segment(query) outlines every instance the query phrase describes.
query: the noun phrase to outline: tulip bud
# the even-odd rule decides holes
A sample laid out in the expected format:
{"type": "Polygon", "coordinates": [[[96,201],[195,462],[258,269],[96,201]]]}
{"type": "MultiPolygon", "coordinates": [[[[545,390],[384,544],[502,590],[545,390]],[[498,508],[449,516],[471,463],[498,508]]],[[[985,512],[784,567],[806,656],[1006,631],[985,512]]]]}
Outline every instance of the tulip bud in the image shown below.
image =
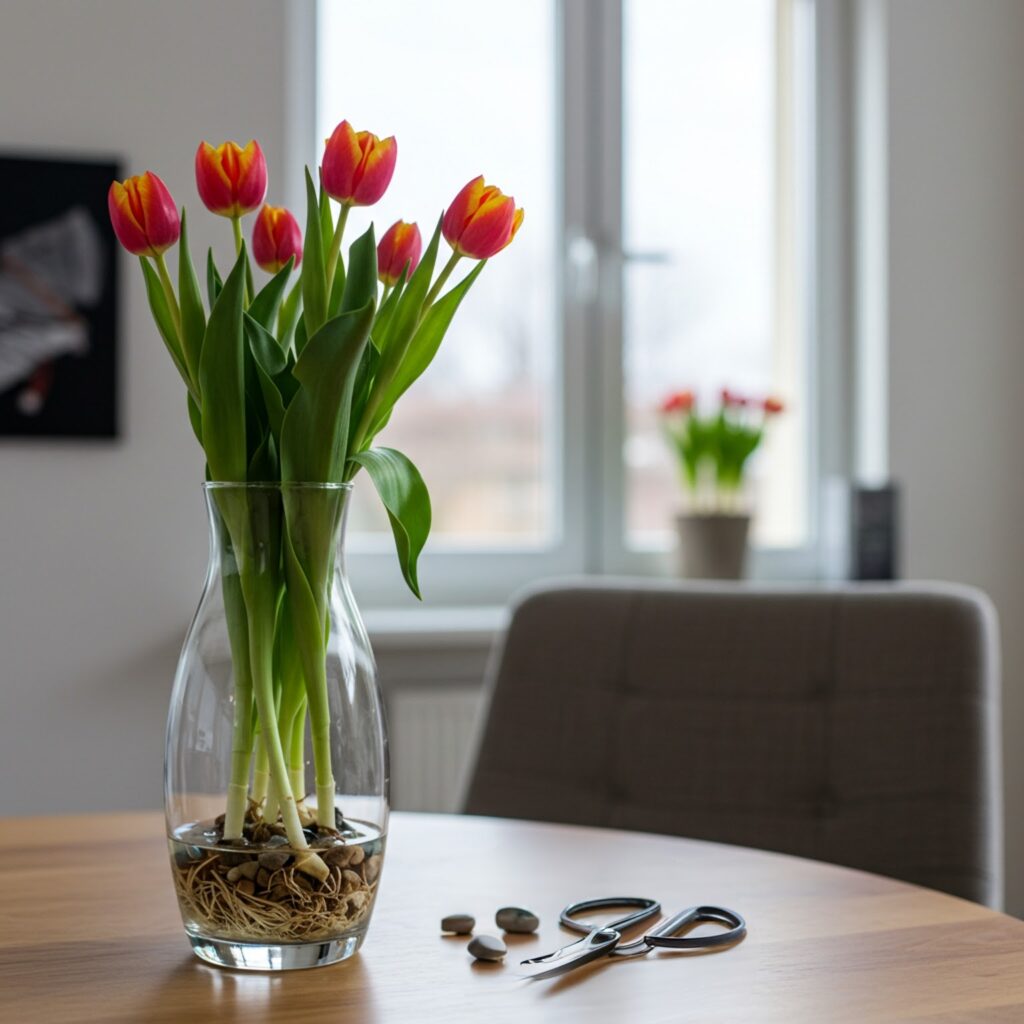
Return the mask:
{"type": "Polygon", "coordinates": [[[221,216],[236,218],[258,208],[263,201],[267,188],[267,170],[265,157],[257,141],[251,139],[244,149],[230,140],[215,148],[204,141],[198,147],[195,159],[196,182],[200,198],[210,211],[221,216]]]}
{"type": "Polygon", "coordinates": [[[148,171],[141,175],[126,179],[123,183],[115,181],[111,184],[108,194],[108,210],[114,231],[119,241],[130,253],[141,256],[157,257],[178,241],[180,233],[180,217],[174,201],[162,180],[154,173],[148,171]]]}
{"type": "Polygon", "coordinates": [[[747,399],[741,395],[732,391],[728,388],[723,388],[721,392],[721,402],[724,407],[744,407],[747,403],[747,399]]]}
{"type": "Polygon", "coordinates": [[[777,415],[784,411],[784,403],[779,399],[775,397],[767,397],[763,403],[763,409],[766,415],[777,415]]]}
{"type": "Polygon", "coordinates": [[[382,283],[389,287],[395,285],[401,277],[407,264],[410,277],[419,263],[422,247],[421,235],[417,224],[398,220],[383,235],[377,249],[378,259],[378,275],[382,283]]]}
{"type": "Polygon", "coordinates": [[[302,233],[294,216],[285,208],[268,205],[263,206],[254,223],[252,238],[252,254],[258,266],[270,273],[277,273],[294,257],[294,265],[298,266],[302,258],[302,233]]]}
{"type": "Polygon", "coordinates": [[[685,390],[670,395],[664,400],[661,406],[661,412],[664,414],[671,414],[679,412],[684,413],[689,413],[693,408],[695,401],[693,391],[685,390]]]}
{"type": "Polygon", "coordinates": [[[388,187],[394,172],[397,155],[397,142],[393,136],[382,140],[368,131],[355,132],[347,121],[342,121],[327,141],[321,169],[323,187],[332,198],[344,204],[358,206],[372,205],[380,199],[388,187]]]}
{"type": "Polygon", "coordinates": [[[503,249],[511,242],[522,222],[524,214],[523,209],[516,209],[514,199],[504,195],[496,186],[486,186],[483,176],[479,176],[471,181],[459,192],[444,215],[442,229],[445,238],[457,254],[475,259],[487,259],[503,249]]]}

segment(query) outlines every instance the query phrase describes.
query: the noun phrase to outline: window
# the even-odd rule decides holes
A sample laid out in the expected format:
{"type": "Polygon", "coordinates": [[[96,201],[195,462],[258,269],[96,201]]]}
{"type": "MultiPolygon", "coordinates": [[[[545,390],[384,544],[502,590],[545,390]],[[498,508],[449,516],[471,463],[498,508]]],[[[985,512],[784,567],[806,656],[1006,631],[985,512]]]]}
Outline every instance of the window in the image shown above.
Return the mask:
{"type": "MultiPolygon", "coordinates": [[[[318,27],[318,137],[325,138],[339,118],[400,139],[398,168],[389,194],[369,212],[381,232],[396,218],[417,219],[425,236],[454,192],[478,172],[515,194],[527,217],[515,244],[494,262],[471,293],[433,366],[403,401],[381,441],[409,452],[432,489],[435,526],[420,576],[435,602],[503,601],[516,586],[545,575],[584,571],[663,571],[668,565],[672,515],[679,498],[676,472],[659,432],[655,409],[665,391],[689,386],[711,400],[722,387],[781,395],[789,407],[752,468],[759,572],[808,574],[816,544],[818,349],[808,344],[814,265],[815,0],[450,0],[441,5],[404,0],[356,8],[342,0],[320,0],[318,27]]],[[[361,595],[369,604],[402,600],[397,570],[387,564],[391,536],[368,487],[362,487],[350,523],[350,559],[361,595]]]]}

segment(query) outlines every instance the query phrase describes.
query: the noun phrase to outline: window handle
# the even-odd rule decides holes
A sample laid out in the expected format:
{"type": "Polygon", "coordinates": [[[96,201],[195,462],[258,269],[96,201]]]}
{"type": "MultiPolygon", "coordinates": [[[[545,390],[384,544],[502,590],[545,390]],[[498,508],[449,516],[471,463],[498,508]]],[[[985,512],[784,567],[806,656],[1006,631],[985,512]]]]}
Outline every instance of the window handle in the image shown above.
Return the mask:
{"type": "Polygon", "coordinates": [[[623,262],[655,264],[660,264],[664,265],[671,264],[674,260],[674,256],[672,252],[667,250],[653,250],[647,251],[625,250],[621,253],[623,262]]]}
{"type": "Polygon", "coordinates": [[[597,245],[593,239],[577,229],[572,229],[567,233],[566,246],[567,289],[569,296],[581,305],[589,305],[597,299],[599,273],[597,245]]]}

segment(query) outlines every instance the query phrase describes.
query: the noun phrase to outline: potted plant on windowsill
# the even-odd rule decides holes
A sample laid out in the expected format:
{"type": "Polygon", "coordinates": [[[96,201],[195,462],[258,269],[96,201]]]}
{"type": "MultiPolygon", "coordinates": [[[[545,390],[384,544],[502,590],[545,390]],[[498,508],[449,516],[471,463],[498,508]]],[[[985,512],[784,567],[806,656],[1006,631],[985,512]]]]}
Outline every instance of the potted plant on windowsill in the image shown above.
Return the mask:
{"type": "Polygon", "coordinates": [[[345,228],[353,209],[377,203],[390,183],[398,151],[395,141],[356,131],[344,120],[328,140],[316,182],[307,169],[305,236],[288,210],[264,205],[268,169],[258,143],[200,145],[195,158],[197,189],[206,208],[230,221],[237,256],[223,279],[210,252],[206,261],[205,302],[189,251],[186,222],[160,178],[150,172],[110,186],[109,207],[113,227],[124,248],[138,256],[156,326],[184,384],[191,427],[204,452],[211,555],[205,586],[179,661],[168,723],[165,769],[166,817],[172,872],[186,931],[197,955],[215,964],[258,969],[306,967],[342,960],[357,951],[369,924],[385,851],[388,811],[387,742],[373,656],[344,571],[344,526],[353,480],[365,469],[389,515],[403,578],[418,597],[417,561],[431,526],[426,484],[405,454],[373,444],[402,395],[429,366],[462,300],[490,258],[511,242],[524,216],[513,200],[476,177],[457,194],[422,252],[418,227],[399,221],[376,244],[372,225],[342,253],[345,228]],[[240,222],[257,209],[250,252],[269,279],[256,281],[240,222]],[[177,245],[177,281],[168,270],[164,254],[177,245]],[[473,268],[446,291],[449,280],[466,260],[473,268]],[[442,237],[452,253],[435,274],[442,237]]]}
{"type": "Polygon", "coordinates": [[[677,461],[688,504],[676,517],[679,574],[685,578],[741,579],[744,573],[750,522],[744,480],[748,461],[762,442],[767,422],[784,410],[778,398],[750,399],[723,388],[717,408],[702,415],[692,391],[673,392],[661,403],[660,416],[665,433],[677,461]]]}

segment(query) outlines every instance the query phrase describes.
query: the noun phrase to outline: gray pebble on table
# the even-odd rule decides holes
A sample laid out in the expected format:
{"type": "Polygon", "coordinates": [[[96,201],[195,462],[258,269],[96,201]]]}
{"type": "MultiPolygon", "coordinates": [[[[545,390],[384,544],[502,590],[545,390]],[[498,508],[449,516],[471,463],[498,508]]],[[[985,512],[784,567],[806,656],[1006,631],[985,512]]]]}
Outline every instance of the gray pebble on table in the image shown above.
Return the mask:
{"type": "Polygon", "coordinates": [[[493,936],[483,935],[475,936],[467,947],[469,953],[478,960],[487,961],[499,961],[507,954],[507,949],[503,941],[493,936]]]}
{"type": "Polygon", "coordinates": [[[539,918],[533,913],[522,908],[514,907],[503,907],[496,912],[495,921],[499,928],[507,932],[517,934],[529,934],[535,932],[539,925],[539,918]]]}
{"type": "Polygon", "coordinates": [[[452,914],[445,917],[441,920],[441,931],[446,932],[465,935],[470,934],[475,926],[475,919],[472,915],[466,914],[452,914]]]}

